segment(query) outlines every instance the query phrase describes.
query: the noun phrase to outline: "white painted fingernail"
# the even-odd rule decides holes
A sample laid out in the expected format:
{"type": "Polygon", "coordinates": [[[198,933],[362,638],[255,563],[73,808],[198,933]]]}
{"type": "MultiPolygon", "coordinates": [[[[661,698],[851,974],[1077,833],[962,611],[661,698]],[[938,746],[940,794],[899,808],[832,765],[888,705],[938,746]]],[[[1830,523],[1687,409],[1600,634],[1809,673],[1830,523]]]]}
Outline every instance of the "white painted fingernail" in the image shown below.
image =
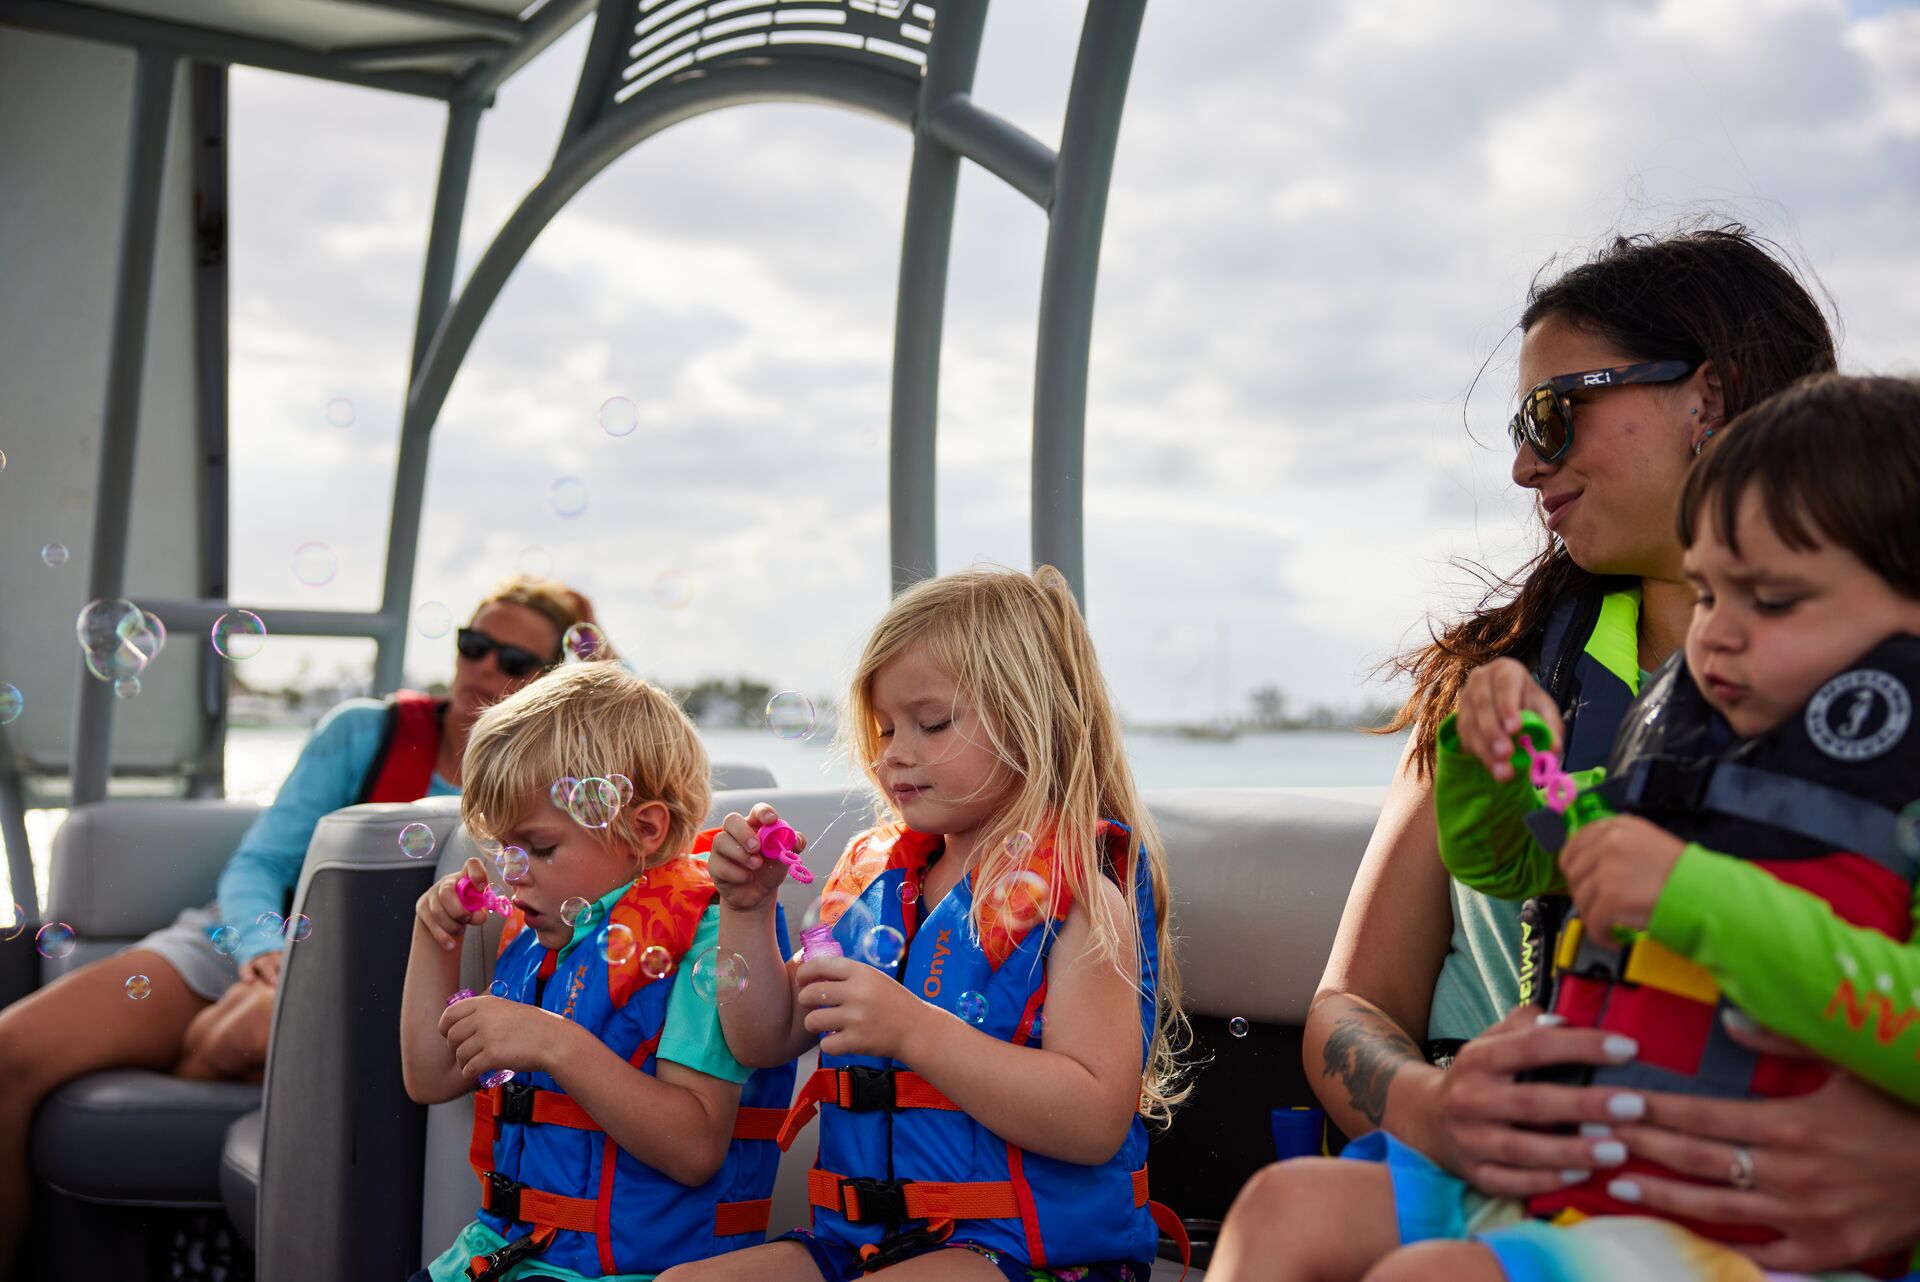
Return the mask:
{"type": "Polygon", "coordinates": [[[1647,1105],[1644,1096],[1631,1093],[1621,1093],[1612,1096],[1607,1102],[1607,1112],[1617,1119],[1630,1120],[1644,1117],[1647,1105]]]}
{"type": "Polygon", "coordinates": [[[1580,1124],[1579,1133],[1582,1137],[1591,1138],[1602,1138],[1609,1137],[1614,1133],[1612,1128],[1609,1124],[1589,1122],[1580,1124]]]}
{"type": "Polygon", "coordinates": [[[1536,1016],[1535,1023],[1536,1027],[1555,1027],[1563,1025],[1567,1022],[1565,1017],[1550,1011],[1536,1016]]]}
{"type": "Polygon", "coordinates": [[[1571,1185],[1582,1183],[1590,1177],[1591,1172],[1583,1169],[1564,1169],[1558,1173],[1564,1184],[1571,1185]]]}
{"type": "Polygon", "coordinates": [[[1603,1167],[1618,1166],[1625,1162],[1627,1155],[1626,1145],[1617,1140],[1604,1140],[1594,1144],[1591,1151],[1596,1164],[1603,1167]]]}
{"type": "Polygon", "coordinates": [[[1619,1201],[1629,1203],[1639,1203],[1642,1196],[1641,1186],[1634,1180],[1622,1178],[1610,1181],[1607,1186],[1607,1191],[1610,1196],[1619,1201]]]}
{"type": "Polygon", "coordinates": [[[1618,1061],[1627,1061],[1636,1058],[1639,1050],[1638,1042],[1633,1038],[1617,1034],[1610,1034],[1603,1043],[1603,1052],[1611,1059],[1618,1061]]]}
{"type": "Polygon", "coordinates": [[[1743,1012],[1729,1005],[1721,1010],[1721,1018],[1726,1027],[1737,1032],[1752,1033],[1760,1031],[1757,1022],[1743,1012]]]}

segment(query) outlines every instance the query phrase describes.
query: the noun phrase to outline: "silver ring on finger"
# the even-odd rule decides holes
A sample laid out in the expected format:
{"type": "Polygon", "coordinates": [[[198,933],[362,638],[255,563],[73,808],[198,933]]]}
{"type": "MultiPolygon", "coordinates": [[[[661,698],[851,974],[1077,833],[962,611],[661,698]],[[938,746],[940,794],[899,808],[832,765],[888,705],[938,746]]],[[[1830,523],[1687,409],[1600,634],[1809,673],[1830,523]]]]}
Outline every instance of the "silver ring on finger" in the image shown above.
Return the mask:
{"type": "Polygon", "coordinates": [[[1749,1149],[1745,1146],[1736,1146],[1728,1174],[1728,1181],[1734,1188],[1744,1191],[1750,1190],[1755,1187],[1756,1179],[1754,1159],[1749,1149]]]}

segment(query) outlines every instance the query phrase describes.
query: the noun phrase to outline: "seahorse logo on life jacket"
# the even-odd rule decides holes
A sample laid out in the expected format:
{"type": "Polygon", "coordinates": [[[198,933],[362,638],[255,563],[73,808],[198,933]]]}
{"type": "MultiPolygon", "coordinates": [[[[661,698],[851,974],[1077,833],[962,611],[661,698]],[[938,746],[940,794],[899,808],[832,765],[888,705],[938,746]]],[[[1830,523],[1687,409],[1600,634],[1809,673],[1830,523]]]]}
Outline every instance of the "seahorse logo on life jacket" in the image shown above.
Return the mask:
{"type": "Polygon", "coordinates": [[[951,933],[950,929],[944,929],[937,932],[935,940],[934,956],[931,962],[928,976],[923,984],[923,995],[930,999],[937,997],[942,987],[941,978],[944,968],[944,960],[952,952],[949,942],[951,933]]]}
{"type": "Polygon", "coordinates": [[[1904,684],[1888,672],[1862,668],[1843,673],[1819,688],[1807,705],[1804,722],[1809,736],[1820,751],[1840,761],[1865,761],[1880,756],[1900,743],[1911,720],[1911,699],[1904,684]]]}

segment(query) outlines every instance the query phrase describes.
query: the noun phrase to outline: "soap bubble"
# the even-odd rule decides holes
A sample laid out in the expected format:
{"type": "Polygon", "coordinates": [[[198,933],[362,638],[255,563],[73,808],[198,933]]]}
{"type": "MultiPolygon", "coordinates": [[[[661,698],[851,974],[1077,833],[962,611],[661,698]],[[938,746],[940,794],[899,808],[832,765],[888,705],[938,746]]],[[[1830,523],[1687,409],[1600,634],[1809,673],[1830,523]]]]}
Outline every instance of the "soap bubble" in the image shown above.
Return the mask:
{"type": "Polygon", "coordinates": [[[519,574],[535,578],[548,578],[552,575],[554,564],[551,553],[543,547],[535,545],[523,548],[516,562],[516,569],[519,574]]]}
{"type": "Polygon", "coordinates": [[[149,977],[144,974],[132,974],[125,982],[124,988],[127,998],[136,1001],[143,1000],[150,994],[152,985],[149,977]]]}
{"type": "Polygon", "coordinates": [[[630,435],[637,427],[638,411],[634,402],[622,395],[608,398],[601,406],[599,416],[600,425],[610,436],[623,437],[630,435]]]}
{"type": "Polygon", "coordinates": [[[425,638],[436,639],[446,636],[452,627],[452,611],[444,604],[437,601],[425,601],[414,610],[413,620],[416,631],[425,638]]]}
{"type": "Polygon", "coordinates": [[[310,541],[301,544],[295,549],[292,560],[292,571],[301,584],[312,587],[324,586],[333,580],[340,568],[337,554],[324,542],[310,541]]]}
{"type": "Polygon", "coordinates": [[[640,953],[640,965],[643,972],[649,977],[657,980],[665,977],[673,971],[673,958],[669,950],[657,944],[649,946],[640,953]]]}
{"type": "Polygon", "coordinates": [[[11,924],[0,929],[0,941],[10,942],[21,937],[27,924],[25,908],[17,902],[12,905],[12,919],[11,924]]]}
{"type": "Polygon", "coordinates": [[[765,710],[767,728],[780,739],[791,741],[800,741],[811,737],[816,727],[816,716],[811,700],[797,691],[782,691],[770,697],[765,710]]]}
{"type": "Polygon", "coordinates": [[[4,472],[6,468],[6,456],[4,451],[0,449],[0,472],[4,472]]]}
{"type": "Polygon", "coordinates": [[[57,542],[45,544],[41,551],[41,558],[44,564],[51,568],[58,568],[64,565],[69,559],[69,550],[64,544],[57,542]]]}
{"type": "Polygon", "coordinates": [[[563,477],[551,483],[550,500],[554,511],[564,518],[575,518],[584,513],[588,505],[588,498],[585,483],[576,477],[563,477]]]}
{"type": "Polygon", "coordinates": [[[126,700],[137,696],[142,691],[142,685],[139,677],[135,675],[129,675],[117,679],[114,684],[114,693],[120,700],[126,700]]]}
{"type": "Polygon", "coordinates": [[[304,914],[295,914],[285,919],[283,934],[288,943],[300,943],[310,937],[313,928],[310,918],[304,914]]]}
{"type": "Polygon", "coordinates": [[[156,642],[154,653],[156,657],[159,652],[164,649],[168,636],[168,631],[162,620],[151,611],[143,611],[143,618],[146,629],[152,634],[156,642]]]}
{"type": "Polygon", "coordinates": [[[1247,1037],[1250,1027],[1249,1021],[1243,1017],[1235,1016],[1228,1021],[1228,1030],[1233,1037],[1242,1038],[1247,1037]]]}
{"type": "Polygon", "coordinates": [[[504,846],[495,858],[496,867],[500,873],[503,881],[516,885],[524,879],[529,869],[530,859],[526,851],[518,846],[504,846]]]}
{"type": "Polygon", "coordinates": [[[571,776],[561,776],[553,781],[549,789],[549,801],[558,809],[565,811],[579,785],[579,780],[571,776]]]}
{"type": "Polygon", "coordinates": [[[581,826],[592,829],[606,829],[620,810],[617,787],[604,778],[590,777],[580,780],[569,797],[566,808],[568,815],[581,826]]]}
{"type": "Polygon", "coordinates": [[[618,805],[622,808],[629,806],[634,798],[634,784],[625,774],[613,773],[605,776],[606,780],[614,786],[617,795],[618,805]]]}
{"type": "MultiPolygon", "coordinates": [[[[1896,824],[1896,838],[1900,850],[1909,857],[1920,857],[1920,801],[1915,801],[1904,807],[1899,813],[1896,824]]],[[[0,724],[6,720],[4,709],[0,707],[0,724]]],[[[0,697],[4,697],[4,689],[0,689],[0,697]]]]}
{"type": "Polygon", "coordinates": [[[918,888],[912,881],[903,879],[898,888],[898,897],[903,905],[913,905],[919,896],[918,888]]]}
{"type": "Polygon", "coordinates": [[[213,647],[222,657],[235,661],[243,661],[257,655],[263,648],[267,633],[266,626],[258,615],[243,609],[221,614],[211,629],[213,647]]]}
{"type": "Polygon", "coordinates": [[[693,963],[691,971],[695,991],[702,997],[720,1004],[726,1004],[744,992],[748,984],[748,964],[742,955],[732,952],[723,952],[716,947],[703,952],[693,963]]]}
{"type": "Polygon", "coordinates": [[[988,998],[976,991],[969,991],[961,994],[956,1003],[956,1011],[959,1016],[969,1023],[977,1027],[983,1025],[989,1012],[988,998]]]}
{"type": "Polygon", "coordinates": [[[801,929],[805,930],[828,920],[837,921],[857,902],[854,896],[844,891],[827,891],[811,902],[804,911],[801,920],[801,929]]]}
{"type": "Polygon", "coordinates": [[[633,957],[635,950],[635,942],[629,927],[619,923],[611,923],[602,933],[599,943],[599,955],[611,965],[622,965],[633,957]]]}
{"type": "Polygon", "coordinates": [[[432,829],[422,822],[412,822],[405,825],[398,834],[398,845],[403,854],[410,859],[422,859],[432,854],[436,846],[436,841],[432,829]]]}
{"type": "Polygon", "coordinates": [[[591,926],[597,914],[597,904],[576,895],[567,899],[561,906],[560,915],[563,922],[570,927],[591,926]]]}
{"type": "Polygon", "coordinates": [[[44,958],[59,960],[71,955],[76,945],[75,931],[67,923],[53,922],[42,926],[35,936],[36,951],[44,958]]]}
{"type": "Polygon", "coordinates": [[[496,978],[490,982],[488,990],[489,995],[505,999],[510,996],[510,991],[506,981],[496,978]]]}
{"type": "Polygon", "coordinates": [[[265,935],[276,936],[280,934],[284,928],[285,920],[280,913],[269,910],[260,914],[256,919],[255,927],[265,935]]]}
{"type": "Polygon", "coordinates": [[[682,571],[671,569],[659,573],[653,587],[653,600],[664,610],[675,611],[685,608],[690,603],[693,592],[693,585],[689,576],[682,571]]]}
{"type": "Polygon", "coordinates": [[[1023,868],[1006,875],[989,888],[984,907],[1008,931],[1018,933],[1032,928],[1044,920],[1051,910],[1051,887],[1043,876],[1029,868],[1023,868]]]}
{"type": "Polygon", "coordinates": [[[76,621],[76,634],[87,671],[96,678],[110,683],[122,677],[139,674],[158,652],[161,640],[146,628],[146,614],[134,603],[123,598],[92,600],[80,613],[76,621]]]}
{"type": "Polygon", "coordinates": [[[1031,835],[1023,830],[1013,834],[1006,842],[1006,849],[1009,855],[1016,859],[1025,859],[1032,853],[1035,843],[1031,835]]]}
{"type": "Polygon", "coordinates": [[[358,416],[353,401],[343,397],[334,397],[327,402],[324,411],[326,420],[332,427],[345,428],[352,426],[358,416]]]}
{"type": "Polygon", "coordinates": [[[8,724],[17,719],[25,709],[24,697],[18,688],[8,683],[0,683],[0,725],[8,724]]]}
{"type": "Polygon", "coordinates": [[[209,933],[209,937],[216,951],[223,956],[231,956],[241,943],[241,935],[239,930],[232,926],[225,925],[212,929],[209,933]]]}
{"type": "Polygon", "coordinates": [[[861,937],[859,958],[885,970],[891,970],[898,966],[905,952],[905,941],[901,932],[890,926],[882,924],[873,927],[861,937]]]}
{"type": "Polygon", "coordinates": [[[569,627],[563,637],[564,653],[581,661],[591,661],[611,657],[604,633],[598,626],[590,622],[580,622],[569,627]]]}

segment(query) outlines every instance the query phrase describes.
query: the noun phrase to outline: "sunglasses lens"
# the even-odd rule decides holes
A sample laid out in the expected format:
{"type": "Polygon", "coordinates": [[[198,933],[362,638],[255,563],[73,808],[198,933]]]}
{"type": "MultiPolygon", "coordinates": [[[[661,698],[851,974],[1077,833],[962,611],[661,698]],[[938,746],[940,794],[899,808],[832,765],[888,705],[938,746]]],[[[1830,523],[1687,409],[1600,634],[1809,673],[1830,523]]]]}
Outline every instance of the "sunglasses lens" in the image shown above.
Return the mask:
{"type": "Polygon", "coordinates": [[[1541,387],[1529,393],[1520,415],[1529,445],[1544,460],[1554,459],[1565,449],[1570,438],[1570,426],[1565,420],[1560,401],[1549,388],[1541,387]]]}
{"type": "Polygon", "coordinates": [[[510,678],[518,678],[528,675],[541,666],[539,658],[528,651],[509,646],[500,646],[498,654],[498,663],[502,671],[510,678]]]}
{"type": "Polygon", "coordinates": [[[492,639],[484,634],[468,629],[460,629],[457,635],[456,648],[461,657],[471,660],[480,660],[495,647],[492,639]]]}

